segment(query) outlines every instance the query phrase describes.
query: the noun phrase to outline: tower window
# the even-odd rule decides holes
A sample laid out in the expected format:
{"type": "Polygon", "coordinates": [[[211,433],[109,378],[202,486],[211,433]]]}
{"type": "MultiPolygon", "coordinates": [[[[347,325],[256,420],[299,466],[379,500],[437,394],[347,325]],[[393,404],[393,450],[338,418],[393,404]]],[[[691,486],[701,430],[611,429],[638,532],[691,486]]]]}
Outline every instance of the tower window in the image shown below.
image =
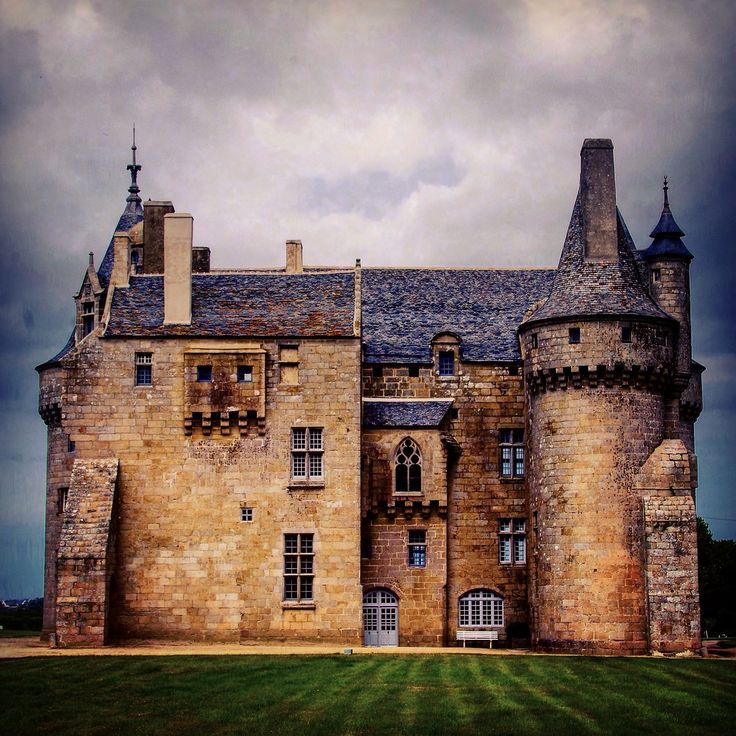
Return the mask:
{"type": "Polygon", "coordinates": [[[410,365],[408,368],[408,373],[409,377],[418,377],[419,375],[419,366],[414,365],[410,365]]]}
{"type": "Polygon", "coordinates": [[[455,376],[455,355],[453,351],[439,351],[439,376],[455,376]]]}
{"type": "Polygon", "coordinates": [[[152,353],[137,352],[135,355],[135,384],[139,386],[152,384],[152,353]]]}
{"type": "Polygon", "coordinates": [[[253,370],[252,366],[246,365],[237,365],[237,383],[252,383],[253,379],[253,370]]]}
{"type": "Polygon", "coordinates": [[[499,433],[499,464],[500,476],[503,478],[523,478],[525,474],[524,429],[501,429],[499,433]]]}
{"type": "Polygon", "coordinates": [[[60,487],[57,492],[57,514],[63,514],[66,510],[68,500],[69,488],[67,487],[60,487]]]}
{"type": "Polygon", "coordinates": [[[573,328],[569,328],[569,344],[579,344],[581,340],[581,332],[580,328],[577,327],[573,328]]]}
{"type": "Polygon", "coordinates": [[[372,368],[372,374],[373,378],[381,378],[383,375],[383,367],[380,365],[374,365],[372,368]]]}
{"type": "Polygon", "coordinates": [[[538,347],[538,337],[537,333],[533,333],[531,336],[531,348],[533,349],[537,349],[538,347]]]}
{"type": "Polygon", "coordinates": [[[656,268],[658,269],[653,269],[651,273],[652,275],[652,282],[659,282],[661,279],[661,273],[660,269],[656,268]]]}
{"type": "Polygon", "coordinates": [[[631,326],[625,325],[621,327],[621,341],[624,343],[632,343],[632,333],[631,326]]]}
{"type": "Polygon", "coordinates": [[[408,543],[408,563],[410,567],[425,567],[427,560],[426,530],[409,530],[408,543]]]}
{"type": "Polygon", "coordinates": [[[212,378],[212,365],[197,365],[197,382],[211,382],[212,378]]]}

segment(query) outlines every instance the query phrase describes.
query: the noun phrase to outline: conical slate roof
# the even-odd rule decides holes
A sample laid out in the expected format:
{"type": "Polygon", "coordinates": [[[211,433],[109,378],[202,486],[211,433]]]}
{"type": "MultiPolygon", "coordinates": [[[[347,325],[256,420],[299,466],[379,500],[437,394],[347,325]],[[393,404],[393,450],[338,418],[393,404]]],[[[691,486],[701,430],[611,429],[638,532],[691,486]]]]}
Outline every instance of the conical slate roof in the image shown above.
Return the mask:
{"type": "Polygon", "coordinates": [[[669,316],[657,306],[649,295],[636,263],[635,246],[623,219],[617,209],[618,259],[603,262],[586,260],[583,235],[582,208],[580,192],[576,200],[558,268],[549,297],[541,307],[524,324],[552,319],[575,318],[594,316],[621,316],[642,317],[672,320],[669,316]]]}
{"type": "Polygon", "coordinates": [[[666,176],[663,187],[664,195],[663,209],[659,221],[650,234],[654,242],[643,252],[643,259],[649,259],[662,256],[667,256],[689,260],[694,258],[680,238],[686,235],[677,224],[671,212],[668,199],[668,187],[666,176]]]}

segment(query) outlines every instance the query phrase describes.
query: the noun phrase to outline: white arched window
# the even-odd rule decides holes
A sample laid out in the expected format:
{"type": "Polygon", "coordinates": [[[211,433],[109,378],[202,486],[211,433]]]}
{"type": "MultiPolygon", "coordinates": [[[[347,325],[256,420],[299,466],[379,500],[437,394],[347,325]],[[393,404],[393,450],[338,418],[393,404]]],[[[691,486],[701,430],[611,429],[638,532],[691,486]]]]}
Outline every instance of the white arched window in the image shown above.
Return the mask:
{"type": "Polygon", "coordinates": [[[459,600],[459,627],[484,626],[504,626],[503,605],[503,599],[495,593],[486,589],[478,589],[464,594],[459,600]]]}
{"type": "Polygon", "coordinates": [[[412,439],[407,437],[401,441],[396,451],[395,458],[395,493],[420,493],[422,489],[422,480],[421,476],[422,464],[422,459],[419,447],[412,439]]]}

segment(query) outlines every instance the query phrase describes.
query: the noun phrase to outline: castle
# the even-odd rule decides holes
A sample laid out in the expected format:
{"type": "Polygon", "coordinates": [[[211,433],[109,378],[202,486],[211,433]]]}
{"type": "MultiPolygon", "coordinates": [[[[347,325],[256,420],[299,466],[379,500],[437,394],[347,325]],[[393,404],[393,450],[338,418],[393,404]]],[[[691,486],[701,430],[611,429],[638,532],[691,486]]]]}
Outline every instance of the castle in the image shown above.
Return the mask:
{"type": "Polygon", "coordinates": [[[588,138],[581,151],[580,184],[558,269],[468,269],[305,267],[301,241],[287,241],[285,268],[213,271],[208,248],[193,245],[193,218],[166,201],[140,201],[134,144],[130,196],[99,269],[90,261],[76,298],[76,328],[62,351],[39,368],[41,414],[48,427],[44,635],[58,646],[99,646],[112,639],[150,638],[231,641],[328,641],[348,644],[444,646],[528,638],[534,650],[598,653],[686,652],[700,647],[694,494],[697,481],[692,426],[701,409],[700,366],[691,358],[688,252],[667,200],[647,250],[637,250],[616,205],[612,141],[588,138]]]}

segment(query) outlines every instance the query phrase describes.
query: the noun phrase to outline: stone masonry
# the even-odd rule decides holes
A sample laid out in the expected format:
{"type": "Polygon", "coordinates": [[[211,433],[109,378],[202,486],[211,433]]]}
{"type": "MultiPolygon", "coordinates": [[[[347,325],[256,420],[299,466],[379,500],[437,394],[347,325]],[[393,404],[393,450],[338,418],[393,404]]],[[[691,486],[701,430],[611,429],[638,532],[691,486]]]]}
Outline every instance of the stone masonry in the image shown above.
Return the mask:
{"type": "Polygon", "coordinates": [[[75,328],[63,350],[40,367],[39,410],[48,428],[44,636],[60,646],[93,646],[131,638],[231,641],[329,641],[353,644],[455,646],[462,631],[495,632],[502,646],[521,639],[537,650],[616,654],[694,652],[699,646],[695,504],[697,477],[693,425],[702,407],[699,365],[691,360],[689,254],[666,198],[649,249],[637,251],[617,206],[612,143],[592,138],[582,145],[580,188],[557,269],[470,269],[311,267],[304,263],[301,240],[287,241],[285,267],[259,270],[211,270],[208,249],[195,245],[193,219],[165,200],[140,201],[135,160],[125,209],[99,268],[90,259],[75,297],[75,328]]]}

